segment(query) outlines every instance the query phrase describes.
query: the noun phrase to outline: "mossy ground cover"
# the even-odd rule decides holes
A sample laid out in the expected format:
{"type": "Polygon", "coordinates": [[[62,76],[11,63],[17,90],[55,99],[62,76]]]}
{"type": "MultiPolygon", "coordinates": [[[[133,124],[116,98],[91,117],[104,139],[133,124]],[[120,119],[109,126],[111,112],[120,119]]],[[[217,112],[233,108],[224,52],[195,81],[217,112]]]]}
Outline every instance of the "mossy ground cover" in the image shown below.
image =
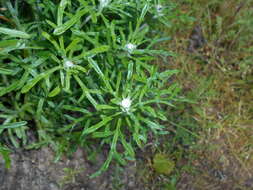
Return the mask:
{"type": "MultiPolygon", "coordinates": [[[[164,44],[169,50],[173,50],[178,55],[164,65],[170,68],[182,70],[176,77],[183,87],[186,97],[196,102],[185,108],[183,112],[191,115],[194,119],[199,128],[196,144],[186,151],[190,167],[186,171],[183,166],[180,170],[179,182],[176,187],[180,189],[253,189],[253,180],[252,165],[253,159],[252,154],[253,132],[252,128],[253,124],[252,119],[252,63],[253,59],[252,54],[252,44],[253,17],[252,1],[239,1],[235,0],[229,1],[191,1],[180,1],[181,11],[186,12],[195,18],[193,22],[174,28],[172,42],[164,44]]],[[[183,162],[178,162],[179,166],[183,162]]]]}

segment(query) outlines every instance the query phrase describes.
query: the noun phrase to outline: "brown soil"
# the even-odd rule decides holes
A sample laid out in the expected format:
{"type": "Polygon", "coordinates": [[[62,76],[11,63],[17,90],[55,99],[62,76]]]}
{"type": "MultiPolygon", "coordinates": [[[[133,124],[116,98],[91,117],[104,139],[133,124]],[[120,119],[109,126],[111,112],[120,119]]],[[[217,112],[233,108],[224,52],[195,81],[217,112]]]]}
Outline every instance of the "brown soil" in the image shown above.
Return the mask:
{"type": "Polygon", "coordinates": [[[129,164],[117,177],[115,174],[116,169],[112,168],[98,177],[91,179],[89,178],[90,174],[94,173],[102,164],[105,159],[104,155],[99,155],[95,164],[86,160],[87,157],[84,150],[78,149],[76,153],[70,158],[65,157],[56,163],[53,162],[54,158],[53,152],[48,148],[43,148],[39,150],[25,151],[16,152],[12,154],[12,164],[11,169],[7,170],[4,166],[4,162],[0,159],[0,190],[102,190],[119,189],[123,190],[140,189],[137,185],[139,185],[135,180],[136,168],[135,163],[129,164]]]}

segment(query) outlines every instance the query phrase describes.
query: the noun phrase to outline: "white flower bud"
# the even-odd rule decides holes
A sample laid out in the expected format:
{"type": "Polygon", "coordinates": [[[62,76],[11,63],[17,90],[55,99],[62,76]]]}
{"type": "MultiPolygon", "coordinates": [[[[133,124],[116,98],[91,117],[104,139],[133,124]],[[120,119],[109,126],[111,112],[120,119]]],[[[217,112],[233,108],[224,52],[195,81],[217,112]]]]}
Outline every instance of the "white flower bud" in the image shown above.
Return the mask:
{"type": "Polygon", "coordinates": [[[120,104],[122,108],[122,109],[124,112],[128,112],[130,109],[132,101],[131,102],[130,98],[124,98],[121,102],[120,104]]]}
{"type": "Polygon", "coordinates": [[[109,0],[100,0],[100,7],[102,8],[106,7],[109,3],[109,0]]]}
{"type": "Polygon", "coordinates": [[[125,47],[129,53],[131,53],[135,50],[137,46],[135,44],[129,43],[125,45],[125,47]]]}
{"type": "Polygon", "coordinates": [[[73,68],[74,67],[74,63],[71,61],[68,60],[64,62],[64,67],[68,69],[69,68],[73,68]]]}
{"type": "Polygon", "coordinates": [[[162,5],[158,4],[157,3],[156,7],[155,7],[158,14],[157,16],[163,16],[164,14],[163,13],[164,7],[162,5]]]}

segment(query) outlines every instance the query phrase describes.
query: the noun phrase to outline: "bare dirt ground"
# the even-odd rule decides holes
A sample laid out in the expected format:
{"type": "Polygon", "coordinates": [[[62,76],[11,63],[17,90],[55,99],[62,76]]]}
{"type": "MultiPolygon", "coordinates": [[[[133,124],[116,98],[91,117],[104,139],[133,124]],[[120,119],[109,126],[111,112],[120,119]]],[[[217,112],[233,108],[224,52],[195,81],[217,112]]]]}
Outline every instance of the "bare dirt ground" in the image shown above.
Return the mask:
{"type": "Polygon", "coordinates": [[[95,190],[124,189],[139,189],[138,184],[135,180],[135,167],[134,163],[128,165],[120,177],[120,181],[115,181],[114,169],[109,169],[107,172],[96,178],[90,179],[89,175],[95,172],[106,158],[101,154],[95,164],[90,162],[85,159],[87,156],[84,150],[79,149],[71,158],[64,157],[56,163],[53,162],[54,157],[52,151],[48,148],[43,148],[39,150],[23,151],[12,154],[12,167],[8,171],[4,166],[3,160],[0,160],[0,190],[72,190],[95,190]],[[118,187],[114,186],[118,183],[118,187]]]}

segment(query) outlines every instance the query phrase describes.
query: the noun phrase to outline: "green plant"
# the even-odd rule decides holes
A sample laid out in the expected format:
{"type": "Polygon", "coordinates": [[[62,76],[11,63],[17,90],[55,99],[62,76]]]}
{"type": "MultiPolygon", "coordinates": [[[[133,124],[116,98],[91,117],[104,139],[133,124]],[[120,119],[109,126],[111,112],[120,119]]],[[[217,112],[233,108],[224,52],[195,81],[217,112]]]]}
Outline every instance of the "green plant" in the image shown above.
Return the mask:
{"type": "MultiPolygon", "coordinates": [[[[165,134],[166,130],[160,121],[167,121],[164,105],[173,106],[173,102],[182,100],[176,96],[180,89],[170,78],[178,70],[167,70],[160,73],[157,66],[150,64],[156,55],[169,56],[169,52],[152,49],[155,44],[169,38],[159,38],[155,29],[150,30],[150,23],[158,21],[166,22],[165,7],[159,1],[111,0],[84,0],[72,1],[68,0],[54,1],[36,1],[32,0],[12,1],[7,0],[1,3],[1,16],[3,24],[0,28],[0,79],[0,123],[0,135],[8,135],[8,139],[15,147],[38,148],[44,145],[50,145],[57,153],[56,160],[65,152],[73,151],[77,145],[85,146],[97,139],[102,144],[110,144],[110,149],[108,157],[101,169],[94,176],[106,170],[113,158],[124,164],[126,159],[134,159],[135,143],[140,147],[147,142],[147,136],[150,131],[156,134],[165,134]],[[38,138],[38,143],[28,143],[27,130],[34,130],[38,138]],[[125,150],[123,154],[117,150],[117,144],[122,144],[125,150]],[[26,10],[32,11],[28,16],[26,10]]],[[[169,19],[175,18],[171,12],[169,19]]],[[[2,142],[7,140],[2,138],[2,142]]]]}
{"type": "Polygon", "coordinates": [[[85,169],[83,168],[79,169],[73,168],[63,168],[64,174],[64,175],[60,181],[59,180],[59,185],[62,189],[65,185],[72,183],[75,183],[76,181],[76,176],[80,173],[85,171],[85,169]]]}

